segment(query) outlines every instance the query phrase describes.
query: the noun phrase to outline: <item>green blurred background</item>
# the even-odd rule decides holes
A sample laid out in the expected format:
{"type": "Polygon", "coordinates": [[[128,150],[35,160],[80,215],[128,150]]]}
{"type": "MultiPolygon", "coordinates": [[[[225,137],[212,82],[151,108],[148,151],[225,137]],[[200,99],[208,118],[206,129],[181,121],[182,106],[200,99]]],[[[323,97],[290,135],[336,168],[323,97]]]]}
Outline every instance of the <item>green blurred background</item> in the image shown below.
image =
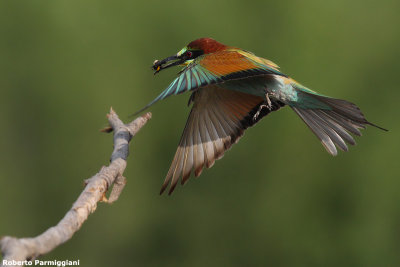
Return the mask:
{"type": "Polygon", "coordinates": [[[84,179],[91,176],[107,163],[112,149],[112,137],[98,131],[107,124],[105,116],[111,105],[125,122],[129,121],[128,116],[149,102],[172,81],[179,69],[165,71],[154,77],[150,67],[153,61],[174,54],[193,39],[206,36],[253,52],[277,62],[284,72],[311,88],[325,94],[353,101],[359,105],[369,120],[391,130],[387,133],[368,126],[350,152],[331,157],[299,118],[288,108],[267,117],[255,127],[248,130],[240,142],[209,170],[204,171],[200,179],[191,179],[183,189],[180,185],[171,197],[157,195],[173,156],[189,111],[186,105],[189,94],[169,98],[151,108],[154,117],[133,140],[126,174],[128,184],[118,202],[111,206],[102,204],[71,240],[41,259],[80,259],[83,266],[400,266],[399,117],[400,1],[240,1],[76,1],[25,1],[3,0],[0,4],[0,150],[0,211],[0,235],[35,236],[59,221],[82,190],[84,179]]]}

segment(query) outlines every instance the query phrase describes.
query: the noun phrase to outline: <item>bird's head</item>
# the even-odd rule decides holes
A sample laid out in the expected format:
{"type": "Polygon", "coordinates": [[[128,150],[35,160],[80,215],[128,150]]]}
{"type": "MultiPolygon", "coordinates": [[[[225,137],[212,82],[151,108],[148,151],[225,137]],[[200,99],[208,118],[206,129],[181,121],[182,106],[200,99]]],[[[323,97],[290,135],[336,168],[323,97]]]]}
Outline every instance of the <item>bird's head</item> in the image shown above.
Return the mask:
{"type": "Polygon", "coordinates": [[[160,71],[167,68],[174,66],[181,65],[187,65],[191,63],[195,58],[204,54],[214,53],[215,52],[226,49],[227,46],[221,43],[220,43],[213,39],[209,38],[201,38],[195,40],[191,42],[177,53],[177,54],[166,58],[162,60],[155,60],[152,67],[155,71],[154,74],[156,74],[160,71]]]}

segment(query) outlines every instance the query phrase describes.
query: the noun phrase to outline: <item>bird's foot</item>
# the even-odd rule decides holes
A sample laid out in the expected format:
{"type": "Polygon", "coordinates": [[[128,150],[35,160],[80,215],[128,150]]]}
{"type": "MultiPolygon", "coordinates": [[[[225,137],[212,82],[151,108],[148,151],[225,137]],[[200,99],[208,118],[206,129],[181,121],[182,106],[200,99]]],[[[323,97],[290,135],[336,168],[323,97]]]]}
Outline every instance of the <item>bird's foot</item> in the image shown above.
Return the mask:
{"type": "Polygon", "coordinates": [[[263,108],[268,108],[268,107],[267,105],[263,103],[264,104],[262,104],[259,106],[257,111],[253,117],[253,121],[256,121],[261,112],[263,108]]]}
{"type": "Polygon", "coordinates": [[[272,103],[269,97],[269,95],[267,92],[265,96],[266,98],[266,99],[259,107],[257,111],[253,117],[253,120],[256,121],[261,112],[263,108],[268,108],[269,111],[273,110],[272,109],[272,103]]]}
{"type": "Polygon", "coordinates": [[[267,108],[271,111],[272,109],[272,105],[271,101],[269,97],[269,93],[266,93],[265,97],[266,97],[267,108]]]}

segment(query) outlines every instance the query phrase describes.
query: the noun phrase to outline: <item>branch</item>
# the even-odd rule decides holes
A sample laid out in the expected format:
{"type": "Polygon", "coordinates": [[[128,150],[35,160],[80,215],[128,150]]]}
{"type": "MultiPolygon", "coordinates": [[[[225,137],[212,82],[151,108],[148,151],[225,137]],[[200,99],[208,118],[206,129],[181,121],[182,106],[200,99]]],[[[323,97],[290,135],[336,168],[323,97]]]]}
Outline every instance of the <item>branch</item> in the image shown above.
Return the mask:
{"type": "Polygon", "coordinates": [[[16,261],[28,261],[33,260],[42,255],[48,253],[58,246],[69,240],[81,227],[83,223],[87,220],[88,216],[96,210],[97,202],[102,201],[111,203],[117,200],[123,189],[126,183],[126,178],[122,176],[127,164],[126,162],[129,152],[129,143],[131,139],[146,123],[151,117],[151,113],[146,114],[125,125],[118,117],[118,115],[111,109],[107,116],[110,126],[101,131],[108,132],[114,131],[114,149],[111,158],[110,166],[102,167],[98,173],[85,181],[86,186],[72,207],[58,224],[50,228],[37,237],[31,238],[18,238],[6,236],[0,239],[0,248],[3,254],[3,261],[15,261],[10,265],[4,265],[0,264],[0,266],[10,266],[17,265],[16,261]],[[112,185],[113,187],[108,200],[106,199],[105,194],[112,185]]]}

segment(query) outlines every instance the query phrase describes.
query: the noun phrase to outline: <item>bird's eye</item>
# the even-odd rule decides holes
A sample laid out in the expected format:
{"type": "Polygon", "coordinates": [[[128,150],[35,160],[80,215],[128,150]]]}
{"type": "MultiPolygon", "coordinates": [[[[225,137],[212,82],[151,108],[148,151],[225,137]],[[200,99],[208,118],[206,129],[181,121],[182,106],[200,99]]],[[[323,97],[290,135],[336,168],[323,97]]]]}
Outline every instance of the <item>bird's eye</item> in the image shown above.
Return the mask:
{"type": "Polygon", "coordinates": [[[186,53],[186,57],[189,58],[191,58],[193,54],[191,51],[187,51],[186,53]]]}

